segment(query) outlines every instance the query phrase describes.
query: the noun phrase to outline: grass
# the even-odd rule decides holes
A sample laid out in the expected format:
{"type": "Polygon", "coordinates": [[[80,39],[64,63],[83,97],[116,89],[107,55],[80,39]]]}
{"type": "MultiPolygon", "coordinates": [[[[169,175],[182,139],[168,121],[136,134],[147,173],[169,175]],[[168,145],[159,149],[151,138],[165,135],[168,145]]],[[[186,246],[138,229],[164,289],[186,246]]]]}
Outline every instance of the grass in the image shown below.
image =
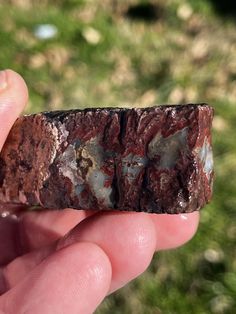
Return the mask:
{"type": "MultiPolygon", "coordinates": [[[[213,202],[202,211],[200,227],[197,234],[191,242],[179,249],[156,254],[150,267],[142,276],[118,292],[107,298],[97,311],[98,314],[115,313],[155,314],[194,313],[200,314],[211,313],[236,313],[236,144],[235,140],[236,128],[236,25],[231,15],[224,16],[214,9],[213,1],[196,1],[168,0],[153,1],[157,9],[154,19],[148,20],[145,14],[138,18],[125,15],[130,6],[136,5],[138,1],[91,1],[45,1],[13,0],[0,2],[0,68],[12,68],[21,73],[29,86],[30,98],[28,112],[66,108],[97,106],[141,106],[159,103],[208,102],[215,108],[215,118],[213,126],[213,132],[216,176],[213,202]],[[34,33],[36,26],[44,23],[56,25],[58,31],[57,36],[51,39],[43,40],[37,39],[34,33]]],[[[145,5],[149,1],[140,1],[145,5]]]]}

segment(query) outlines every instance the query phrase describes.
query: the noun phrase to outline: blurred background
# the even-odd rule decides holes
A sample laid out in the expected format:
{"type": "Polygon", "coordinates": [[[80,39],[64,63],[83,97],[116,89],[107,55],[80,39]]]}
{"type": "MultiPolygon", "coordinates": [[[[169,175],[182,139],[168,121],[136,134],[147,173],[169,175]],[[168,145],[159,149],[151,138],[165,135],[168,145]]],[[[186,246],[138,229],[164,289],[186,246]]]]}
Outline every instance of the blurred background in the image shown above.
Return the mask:
{"type": "Polygon", "coordinates": [[[30,99],[26,112],[98,106],[146,106],[154,104],[171,103],[207,102],[215,108],[215,117],[213,125],[213,138],[216,176],[213,202],[202,211],[200,226],[197,234],[192,241],[182,248],[166,252],[157,253],[149,269],[139,278],[120,291],[107,298],[96,312],[97,314],[120,313],[124,314],[221,313],[236,313],[236,136],[236,0],[161,0],[157,1],[119,0],[39,0],[0,0],[0,68],[13,68],[24,77],[29,87],[30,99]]]}

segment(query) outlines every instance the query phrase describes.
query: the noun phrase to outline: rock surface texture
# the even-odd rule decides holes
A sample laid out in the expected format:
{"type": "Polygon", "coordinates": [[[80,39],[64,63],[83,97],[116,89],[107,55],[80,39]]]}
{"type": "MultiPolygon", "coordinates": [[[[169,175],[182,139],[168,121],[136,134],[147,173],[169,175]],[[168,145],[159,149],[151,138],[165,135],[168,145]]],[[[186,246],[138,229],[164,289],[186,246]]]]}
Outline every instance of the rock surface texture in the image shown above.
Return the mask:
{"type": "Polygon", "coordinates": [[[108,108],[47,112],[19,117],[15,123],[0,154],[0,202],[61,209],[65,208],[139,211],[168,214],[191,212],[199,209],[209,202],[212,194],[213,168],[213,162],[211,140],[211,127],[213,115],[213,109],[206,104],[191,105],[161,106],[147,108],[121,109],[108,108]]]}

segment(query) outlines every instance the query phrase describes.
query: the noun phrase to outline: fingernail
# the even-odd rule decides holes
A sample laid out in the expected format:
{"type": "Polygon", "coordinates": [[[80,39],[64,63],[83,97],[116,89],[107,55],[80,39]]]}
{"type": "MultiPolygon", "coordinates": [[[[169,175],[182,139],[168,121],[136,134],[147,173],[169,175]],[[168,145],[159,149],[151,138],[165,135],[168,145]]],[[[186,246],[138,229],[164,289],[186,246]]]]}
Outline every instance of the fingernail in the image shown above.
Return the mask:
{"type": "Polygon", "coordinates": [[[6,88],[7,86],[7,78],[6,71],[0,71],[0,92],[6,88]]]}

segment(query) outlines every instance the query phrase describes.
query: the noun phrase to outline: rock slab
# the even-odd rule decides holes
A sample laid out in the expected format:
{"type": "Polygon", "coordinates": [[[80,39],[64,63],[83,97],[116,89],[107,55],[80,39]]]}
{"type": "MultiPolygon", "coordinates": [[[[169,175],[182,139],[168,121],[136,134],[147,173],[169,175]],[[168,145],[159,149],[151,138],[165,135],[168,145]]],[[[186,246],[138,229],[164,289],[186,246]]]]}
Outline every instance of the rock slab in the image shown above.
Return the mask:
{"type": "Polygon", "coordinates": [[[211,127],[213,115],[213,109],[205,104],[191,105],[160,106],[145,108],[122,109],[116,108],[100,108],[92,109],[46,112],[23,116],[17,119],[0,154],[0,203],[16,204],[30,206],[39,206],[52,209],[61,209],[65,208],[138,211],[170,214],[192,212],[201,208],[210,201],[212,194],[213,172],[213,163],[211,139],[211,127]]]}

